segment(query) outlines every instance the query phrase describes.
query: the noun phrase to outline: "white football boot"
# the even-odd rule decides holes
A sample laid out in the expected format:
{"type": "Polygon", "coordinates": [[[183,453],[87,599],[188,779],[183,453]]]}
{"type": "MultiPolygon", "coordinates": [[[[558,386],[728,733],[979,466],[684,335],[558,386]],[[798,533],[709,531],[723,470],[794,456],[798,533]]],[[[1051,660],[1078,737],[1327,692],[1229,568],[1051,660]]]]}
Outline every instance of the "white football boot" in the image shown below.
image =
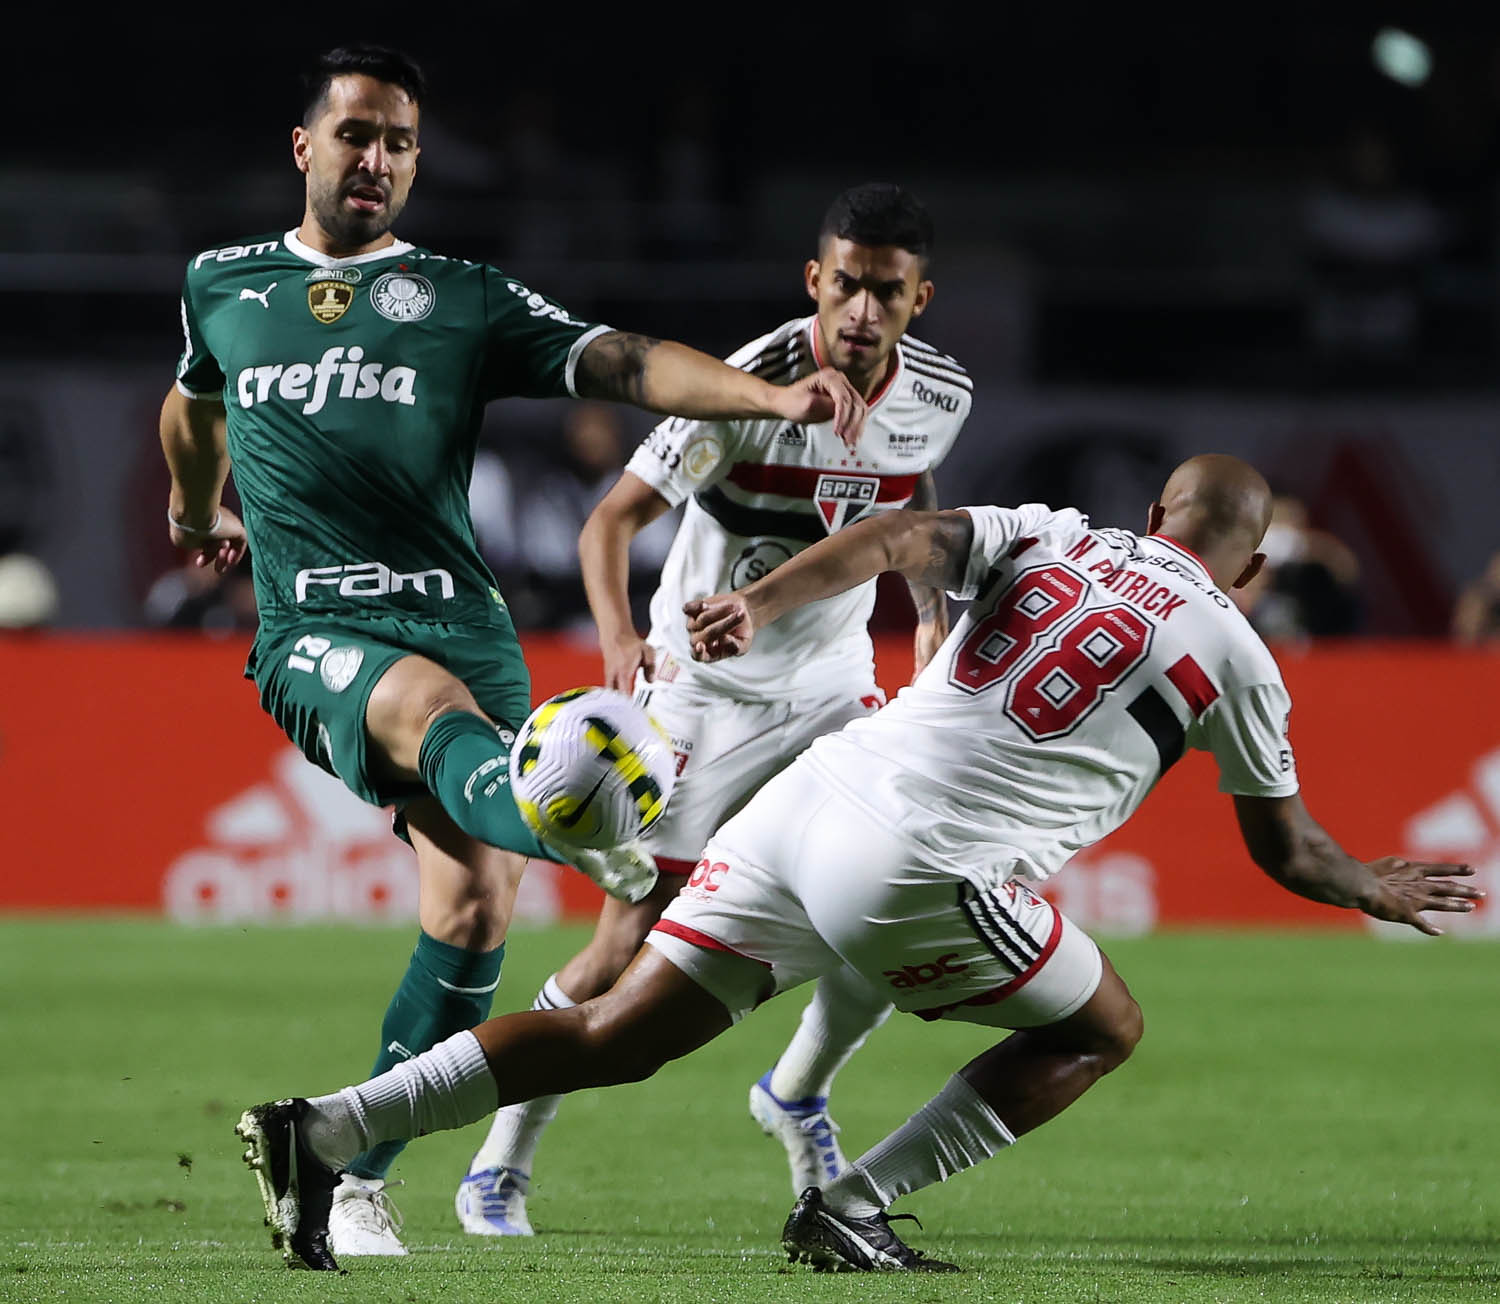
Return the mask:
{"type": "Polygon", "coordinates": [[[498,1167],[468,1174],[462,1180],[455,1197],[455,1209],[463,1229],[470,1234],[492,1236],[534,1236],[526,1209],[526,1197],[529,1190],[529,1176],[516,1168],[498,1167]]]}
{"type": "Polygon", "coordinates": [[[749,1090],[749,1112],[766,1134],[780,1140],[786,1151],[794,1193],[799,1196],[809,1187],[825,1187],[848,1166],[837,1140],[838,1126],[827,1113],[827,1096],[815,1096],[785,1102],[773,1094],[770,1086],[772,1071],[768,1070],[749,1090]]]}
{"type": "Polygon", "coordinates": [[[387,1194],[389,1187],[401,1184],[357,1177],[345,1172],[333,1195],[329,1218],[329,1248],[337,1256],[405,1256],[409,1252],[400,1239],[401,1218],[387,1194]]]}
{"type": "Polygon", "coordinates": [[[644,899],[656,885],[658,874],[654,859],[637,838],[608,849],[579,848],[556,842],[550,844],[566,862],[570,863],[612,897],[634,904],[644,899]]]}

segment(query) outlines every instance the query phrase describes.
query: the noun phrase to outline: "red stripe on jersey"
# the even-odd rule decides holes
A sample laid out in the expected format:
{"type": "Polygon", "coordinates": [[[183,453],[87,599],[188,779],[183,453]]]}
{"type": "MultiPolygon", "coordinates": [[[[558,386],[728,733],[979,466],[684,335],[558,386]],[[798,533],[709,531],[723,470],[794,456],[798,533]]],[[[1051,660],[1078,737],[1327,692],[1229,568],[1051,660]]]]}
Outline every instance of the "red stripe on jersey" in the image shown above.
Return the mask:
{"type": "Polygon", "coordinates": [[[1185,655],[1166,670],[1166,676],[1187,702],[1195,719],[1218,698],[1219,692],[1190,655],[1185,655]]]}
{"type": "Polygon", "coordinates": [[[1017,558],[1038,542],[1037,537],[1023,537],[1016,542],[1008,553],[1008,558],[1013,560],[1017,558]]]}
{"type": "Polygon", "coordinates": [[[1158,532],[1154,537],[1160,541],[1168,544],[1188,556],[1207,572],[1208,568],[1201,558],[1192,550],[1173,537],[1158,532]]]}
{"type": "Polygon", "coordinates": [[[926,1021],[933,1021],[956,1009],[966,1006],[983,1006],[997,1004],[1014,994],[1027,984],[1042,969],[1057,947],[1060,941],[1063,922],[1055,906],[1051,902],[1047,902],[1052,914],[1053,926],[1049,937],[1039,957],[1023,972],[999,987],[965,1000],[931,1008],[910,1011],[926,1021]]]}
{"type": "Polygon", "coordinates": [[[655,856],[654,861],[659,872],[669,874],[684,876],[691,875],[697,864],[697,860],[687,860],[670,858],[662,856],[655,856]]]}
{"type": "Polygon", "coordinates": [[[663,918],[656,923],[651,931],[659,931],[678,938],[701,948],[723,952],[753,961],[768,969],[772,967],[769,963],[746,955],[698,930],[671,920],[663,918]]]}
{"type": "Polygon", "coordinates": [[[725,478],[737,487],[748,492],[780,495],[785,497],[812,499],[823,476],[841,476],[857,478],[874,478],[880,481],[875,500],[879,502],[899,502],[910,498],[919,479],[917,475],[882,475],[862,469],[842,468],[815,468],[752,462],[736,462],[725,478]]]}

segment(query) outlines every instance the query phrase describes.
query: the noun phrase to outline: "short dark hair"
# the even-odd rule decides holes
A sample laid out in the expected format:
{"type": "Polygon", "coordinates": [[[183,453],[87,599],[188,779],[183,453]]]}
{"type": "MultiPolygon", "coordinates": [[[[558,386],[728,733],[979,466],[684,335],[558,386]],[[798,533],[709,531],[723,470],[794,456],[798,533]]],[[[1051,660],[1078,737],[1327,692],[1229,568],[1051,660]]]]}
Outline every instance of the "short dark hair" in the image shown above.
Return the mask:
{"type": "Polygon", "coordinates": [[[819,233],[819,249],[830,238],[847,239],[866,246],[895,245],[925,260],[930,260],[934,237],[932,220],[924,205],[909,192],[894,183],[874,182],[852,187],[839,195],[826,212],[819,233]]]}
{"type": "Polygon", "coordinates": [[[419,106],[426,98],[426,83],[420,67],[410,56],[394,49],[372,44],[356,44],[335,48],[322,54],[303,77],[303,125],[310,123],[316,116],[334,78],[351,74],[361,74],[399,87],[419,106]]]}

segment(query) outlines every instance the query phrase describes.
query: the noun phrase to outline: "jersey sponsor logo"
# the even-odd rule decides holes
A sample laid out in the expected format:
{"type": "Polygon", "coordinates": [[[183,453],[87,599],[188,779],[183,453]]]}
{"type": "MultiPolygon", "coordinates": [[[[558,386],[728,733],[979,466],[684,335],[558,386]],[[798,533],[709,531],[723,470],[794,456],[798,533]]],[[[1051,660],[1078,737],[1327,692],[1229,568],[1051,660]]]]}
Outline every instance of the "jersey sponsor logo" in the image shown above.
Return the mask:
{"type": "Polygon", "coordinates": [[[572,317],[562,308],[519,282],[509,281],[506,288],[525,301],[527,307],[533,317],[546,317],[565,325],[582,326],[586,324],[572,317]]]}
{"type": "Polygon", "coordinates": [[[307,302],[310,313],[321,323],[329,324],[340,319],[352,304],[355,292],[353,286],[342,279],[324,277],[307,284],[307,302]]]}
{"type": "Polygon", "coordinates": [[[277,287],[280,281],[274,281],[263,291],[257,291],[249,287],[241,288],[239,296],[239,302],[250,300],[258,301],[265,310],[269,308],[268,299],[269,293],[277,287]]]}
{"type": "Polygon", "coordinates": [[[927,432],[912,432],[890,431],[888,435],[888,447],[893,456],[905,458],[914,457],[924,453],[928,446],[929,438],[927,432]]]}
{"type": "Polygon", "coordinates": [[[311,415],[322,410],[331,392],[341,399],[365,400],[379,397],[383,402],[415,405],[416,370],[408,366],[387,367],[381,362],[364,362],[364,349],[356,345],[346,351],[342,345],[329,348],[315,365],[301,362],[246,367],[237,374],[236,387],[240,406],[247,409],[270,399],[273,393],[285,401],[303,401],[302,414],[311,415]]]}
{"type": "Polygon", "coordinates": [[[915,965],[905,965],[898,969],[889,969],[882,972],[894,989],[905,990],[936,984],[943,988],[952,984],[943,981],[950,976],[960,974],[968,970],[970,964],[960,960],[957,952],[950,952],[930,961],[915,965]]]}
{"type": "Polygon", "coordinates": [[[272,240],[249,245],[235,246],[205,250],[197,255],[193,263],[194,270],[198,269],[206,262],[211,260],[220,263],[226,263],[246,257],[272,252],[279,248],[279,241],[272,240]]]}
{"type": "Polygon", "coordinates": [[[365,654],[357,647],[342,646],[333,648],[323,655],[319,664],[319,674],[324,685],[333,693],[341,693],[351,684],[362,664],[365,654]]]}
{"type": "Polygon", "coordinates": [[[370,290],[370,303],[380,315],[394,322],[405,323],[420,321],[430,314],[435,304],[435,290],[428,278],[416,273],[399,270],[385,273],[374,281],[370,290]]]}
{"type": "Polygon", "coordinates": [[[737,590],[765,576],[792,556],[792,549],[774,540],[760,539],[753,541],[743,549],[732,565],[730,575],[730,589],[737,590]]]}
{"type": "Polygon", "coordinates": [[[951,413],[957,412],[959,408],[959,401],[956,396],[942,393],[923,384],[919,381],[913,380],[912,394],[919,402],[936,407],[951,413]]]}
{"type": "Polygon", "coordinates": [[[813,498],[828,534],[832,534],[857,520],[867,512],[877,499],[881,482],[879,477],[830,474],[819,475],[813,498]]]}
{"type": "Polygon", "coordinates": [[[719,861],[710,862],[706,857],[698,862],[688,879],[687,886],[705,892],[717,892],[722,884],[716,881],[729,872],[730,867],[725,862],[719,861]]]}
{"type": "Polygon", "coordinates": [[[436,580],[441,598],[447,600],[455,597],[455,585],[451,573],[439,567],[410,573],[397,572],[381,563],[371,561],[302,569],[296,574],[294,589],[296,602],[300,604],[308,598],[309,590],[315,587],[335,587],[340,597],[355,598],[383,597],[402,592],[407,586],[426,596],[429,580],[436,580]]]}

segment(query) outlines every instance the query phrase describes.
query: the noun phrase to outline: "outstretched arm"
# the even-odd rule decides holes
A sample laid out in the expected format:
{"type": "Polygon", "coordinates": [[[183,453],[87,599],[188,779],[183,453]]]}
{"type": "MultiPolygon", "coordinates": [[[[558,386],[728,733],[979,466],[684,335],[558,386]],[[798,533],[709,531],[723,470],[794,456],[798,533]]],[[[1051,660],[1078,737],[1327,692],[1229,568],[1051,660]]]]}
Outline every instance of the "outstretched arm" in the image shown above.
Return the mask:
{"type": "Polygon", "coordinates": [[[841,593],[887,571],[895,571],[916,582],[936,588],[956,588],[962,583],[975,533],[972,519],[967,512],[950,510],[939,512],[890,512],[856,524],[813,545],[760,580],[736,592],[688,602],[684,607],[695,660],[713,661],[744,653],[757,631],[791,609],[841,593]]]}
{"type": "Polygon", "coordinates": [[[816,423],[832,420],[836,435],[851,448],[858,439],[867,410],[863,399],[844,374],[827,367],[791,385],[778,386],[682,344],[614,330],[589,341],[578,360],[574,383],[579,396],[625,402],[650,411],[696,419],[782,418],[790,421],[816,423]]]}
{"type": "Polygon", "coordinates": [[[605,686],[631,694],[637,669],[643,669],[648,680],[654,675],[654,653],[635,628],[629,603],[629,549],[633,537],[670,508],[666,498],[628,469],[593,510],[580,533],[579,552],[585,589],[598,631],[605,670],[605,686]]]}
{"type": "Polygon", "coordinates": [[[220,574],[237,564],[246,550],[246,535],[241,521],[221,505],[221,496],[229,470],[224,406],[217,399],[189,398],[174,386],[168,393],[162,407],[159,430],[161,445],[172,479],[168,508],[170,538],[176,547],[195,553],[198,566],[213,565],[220,574]]]}
{"type": "Polygon", "coordinates": [[[1478,888],[1453,880],[1474,874],[1471,865],[1423,862],[1387,857],[1363,864],[1348,854],[1311,816],[1299,795],[1278,798],[1235,796],[1235,808],[1244,842],[1256,864],[1286,889],[1315,901],[1360,910],[1374,918],[1406,924],[1432,936],[1443,931],[1422,918],[1420,911],[1469,912],[1484,895],[1478,888]]]}
{"type": "MultiPolygon", "coordinates": [[[[914,636],[914,659],[912,679],[917,677],[936,653],[949,632],[948,607],[946,594],[943,588],[908,577],[907,581],[917,618],[917,624],[914,636]]],[[[909,505],[912,511],[934,511],[937,507],[938,497],[933,475],[930,468],[919,477],[909,505]]]]}

